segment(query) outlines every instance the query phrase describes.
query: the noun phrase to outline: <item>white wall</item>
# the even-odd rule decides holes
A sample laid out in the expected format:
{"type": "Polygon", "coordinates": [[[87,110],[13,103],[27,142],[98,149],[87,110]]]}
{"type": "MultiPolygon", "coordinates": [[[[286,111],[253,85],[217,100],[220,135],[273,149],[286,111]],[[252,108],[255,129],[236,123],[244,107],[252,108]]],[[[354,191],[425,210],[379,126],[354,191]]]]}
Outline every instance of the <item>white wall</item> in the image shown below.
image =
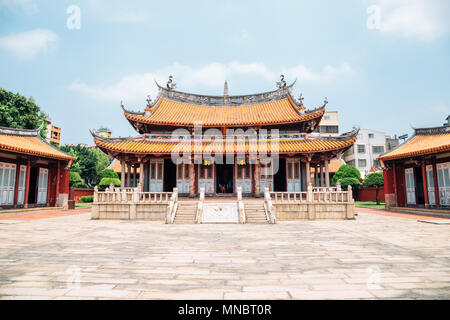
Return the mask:
{"type": "Polygon", "coordinates": [[[384,132],[374,130],[366,129],[360,129],[357,140],[352,148],[353,152],[350,152],[343,156],[346,163],[354,166],[360,170],[362,179],[366,175],[373,166],[375,161],[381,154],[385,152],[386,148],[386,136],[384,132]],[[373,148],[375,146],[384,148],[379,152],[374,152],[373,148]],[[364,145],[364,152],[358,152],[358,145],[364,145]],[[365,166],[364,162],[365,159],[365,166]]]}

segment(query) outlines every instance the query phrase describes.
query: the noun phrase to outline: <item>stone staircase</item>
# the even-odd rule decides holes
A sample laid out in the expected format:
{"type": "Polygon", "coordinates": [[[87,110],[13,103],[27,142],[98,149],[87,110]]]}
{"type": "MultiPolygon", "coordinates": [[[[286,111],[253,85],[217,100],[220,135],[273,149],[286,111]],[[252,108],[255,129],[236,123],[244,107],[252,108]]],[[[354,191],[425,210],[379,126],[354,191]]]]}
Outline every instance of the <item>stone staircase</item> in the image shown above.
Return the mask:
{"type": "Polygon", "coordinates": [[[246,223],[253,224],[265,224],[269,223],[267,220],[264,207],[264,201],[259,201],[261,202],[244,202],[244,206],[246,218],[246,223]]]}
{"type": "Polygon", "coordinates": [[[188,202],[178,201],[178,206],[174,220],[174,224],[195,224],[196,222],[196,215],[198,203],[196,202],[188,202]]]}

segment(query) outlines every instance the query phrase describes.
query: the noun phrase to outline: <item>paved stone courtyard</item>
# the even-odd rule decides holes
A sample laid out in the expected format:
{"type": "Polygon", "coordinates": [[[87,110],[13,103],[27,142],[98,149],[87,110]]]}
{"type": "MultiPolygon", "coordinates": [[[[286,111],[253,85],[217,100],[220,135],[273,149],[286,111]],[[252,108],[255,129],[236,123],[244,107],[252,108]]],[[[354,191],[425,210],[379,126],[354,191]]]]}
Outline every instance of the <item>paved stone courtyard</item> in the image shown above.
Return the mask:
{"type": "Polygon", "coordinates": [[[281,222],[275,225],[166,225],[161,222],[129,221],[92,221],[88,210],[82,210],[76,215],[60,215],[55,218],[0,220],[0,299],[375,299],[380,298],[409,299],[450,299],[450,225],[423,223],[412,219],[359,212],[356,221],[315,221],[281,222]]]}

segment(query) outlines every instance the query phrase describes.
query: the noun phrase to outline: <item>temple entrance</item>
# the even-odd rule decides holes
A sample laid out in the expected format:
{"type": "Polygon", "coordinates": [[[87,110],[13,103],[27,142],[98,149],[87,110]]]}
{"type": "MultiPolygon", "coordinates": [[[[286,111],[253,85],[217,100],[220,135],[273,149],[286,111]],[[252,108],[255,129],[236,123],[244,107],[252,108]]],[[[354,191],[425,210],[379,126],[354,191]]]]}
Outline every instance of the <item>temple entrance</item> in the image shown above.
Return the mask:
{"type": "Polygon", "coordinates": [[[164,176],[163,191],[166,192],[172,192],[173,190],[177,185],[176,173],[177,171],[176,165],[173,163],[172,159],[164,159],[164,176]]]}
{"type": "Polygon", "coordinates": [[[416,181],[415,181],[417,196],[417,204],[423,205],[425,204],[425,200],[423,184],[423,178],[422,171],[420,167],[415,167],[414,170],[414,174],[416,181]]]}
{"type": "Polygon", "coordinates": [[[38,168],[36,168],[32,167],[30,171],[30,179],[29,186],[28,203],[31,204],[35,204],[37,199],[36,194],[37,196],[37,184],[38,172],[38,168]]]}
{"type": "Polygon", "coordinates": [[[233,185],[233,165],[221,164],[217,164],[216,167],[216,193],[218,194],[233,193],[234,190],[233,185]]]}
{"type": "Polygon", "coordinates": [[[274,191],[282,192],[286,192],[287,190],[286,169],[286,159],[284,158],[279,158],[279,165],[278,172],[275,174],[274,179],[274,191]]]}

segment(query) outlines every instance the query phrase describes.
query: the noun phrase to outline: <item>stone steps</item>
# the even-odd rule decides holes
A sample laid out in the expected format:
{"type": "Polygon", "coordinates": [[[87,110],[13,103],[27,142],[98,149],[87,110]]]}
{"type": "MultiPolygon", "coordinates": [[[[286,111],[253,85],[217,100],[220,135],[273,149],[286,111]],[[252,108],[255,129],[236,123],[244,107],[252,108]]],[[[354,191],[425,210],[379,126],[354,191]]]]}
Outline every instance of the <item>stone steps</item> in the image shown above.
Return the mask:
{"type": "Polygon", "coordinates": [[[267,224],[268,222],[265,214],[264,205],[263,203],[245,203],[244,201],[244,206],[246,218],[246,223],[253,224],[267,224]]]}
{"type": "Polygon", "coordinates": [[[196,223],[196,219],[197,203],[185,203],[179,202],[178,204],[178,208],[175,216],[174,223],[175,224],[194,224],[196,223]]]}

